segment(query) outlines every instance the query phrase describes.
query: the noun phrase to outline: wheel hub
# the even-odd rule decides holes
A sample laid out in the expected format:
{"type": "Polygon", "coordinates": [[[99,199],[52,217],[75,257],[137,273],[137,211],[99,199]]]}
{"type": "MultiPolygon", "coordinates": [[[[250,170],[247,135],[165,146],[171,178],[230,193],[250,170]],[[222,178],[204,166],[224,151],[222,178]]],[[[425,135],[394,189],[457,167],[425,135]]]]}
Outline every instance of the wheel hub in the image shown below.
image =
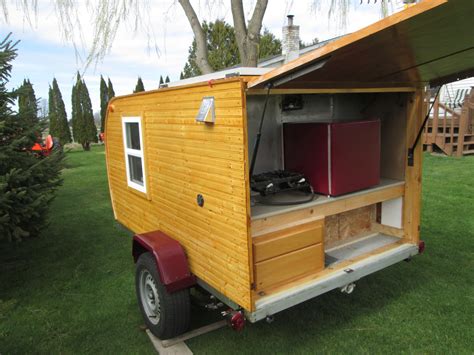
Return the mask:
{"type": "Polygon", "coordinates": [[[156,282],[155,280],[148,270],[143,270],[140,276],[140,300],[142,304],[144,310],[147,317],[152,324],[156,324],[159,322],[161,313],[160,308],[160,302],[159,295],[156,282]]]}

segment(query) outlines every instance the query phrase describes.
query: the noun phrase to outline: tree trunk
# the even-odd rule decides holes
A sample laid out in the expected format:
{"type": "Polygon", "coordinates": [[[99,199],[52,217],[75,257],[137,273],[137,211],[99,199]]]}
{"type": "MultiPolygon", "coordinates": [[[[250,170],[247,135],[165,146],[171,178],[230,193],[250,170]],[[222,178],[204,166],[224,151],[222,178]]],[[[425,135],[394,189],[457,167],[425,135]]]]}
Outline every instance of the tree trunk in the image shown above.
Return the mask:
{"type": "MultiPolygon", "coordinates": [[[[242,66],[247,67],[256,67],[258,60],[260,33],[264,16],[268,2],[268,0],[257,0],[253,14],[247,26],[246,24],[242,0],[231,0],[231,8],[233,17],[236,39],[239,51],[242,66]]],[[[196,64],[204,75],[214,71],[208,60],[208,56],[207,39],[196,13],[188,0],[179,0],[179,2],[185,12],[194,34],[196,42],[196,64]]]]}
{"type": "Polygon", "coordinates": [[[82,143],[83,150],[86,151],[90,151],[90,142],[84,142],[86,143],[82,143]]]}
{"type": "Polygon", "coordinates": [[[196,43],[196,63],[199,68],[203,74],[207,74],[214,71],[210,64],[209,65],[208,56],[207,39],[199,20],[192,6],[188,0],[178,0],[183,9],[187,17],[193,31],[195,37],[196,43]]]}
{"type": "Polygon", "coordinates": [[[264,16],[268,2],[268,0],[257,0],[253,14],[248,24],[248,27],[246,26],[242,0],[231,0],[231,7],[233,18],[236,38],[239,50],[242,66],[247,67],[256,67],[258,62],[258,51],[260,39],[260,33],[264,16]]]}

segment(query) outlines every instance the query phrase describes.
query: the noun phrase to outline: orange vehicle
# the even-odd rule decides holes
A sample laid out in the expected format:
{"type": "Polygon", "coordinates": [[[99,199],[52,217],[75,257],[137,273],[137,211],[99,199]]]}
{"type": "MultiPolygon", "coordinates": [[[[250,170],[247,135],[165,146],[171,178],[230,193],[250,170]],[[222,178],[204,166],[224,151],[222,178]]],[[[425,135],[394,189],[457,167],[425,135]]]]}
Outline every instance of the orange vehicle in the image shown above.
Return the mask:
{"type": "Polygon", "coordinates": [[[39,156],[45,157],[50,155],[53,150],[55,143],[53,137],[50,135],[48,135],[45,140],[43,144],[41,143],[35,143],[31,149],[31,151],[39,156]]]}

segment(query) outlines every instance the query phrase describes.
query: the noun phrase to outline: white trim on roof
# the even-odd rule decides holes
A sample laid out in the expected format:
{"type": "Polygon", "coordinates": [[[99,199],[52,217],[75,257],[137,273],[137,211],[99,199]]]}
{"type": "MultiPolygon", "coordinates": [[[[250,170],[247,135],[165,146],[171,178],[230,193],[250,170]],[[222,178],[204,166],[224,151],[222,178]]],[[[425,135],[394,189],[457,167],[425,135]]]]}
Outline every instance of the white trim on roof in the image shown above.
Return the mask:
{"type": "Polygon", "coordinates": [[[214,80],[226,78],[226,75],[231,74],[237,74],[241,76],[260,76],[272,70],[274,68],[267,68],[245,67],[239,67],[235,68],[232,68],[221,71],[215,72],[208,74],[198,76],[191,78],[173,82],[168,83],[167,87],[174,87],[186,85],[203,82],[206,82],[210,80],[214,80]]]}

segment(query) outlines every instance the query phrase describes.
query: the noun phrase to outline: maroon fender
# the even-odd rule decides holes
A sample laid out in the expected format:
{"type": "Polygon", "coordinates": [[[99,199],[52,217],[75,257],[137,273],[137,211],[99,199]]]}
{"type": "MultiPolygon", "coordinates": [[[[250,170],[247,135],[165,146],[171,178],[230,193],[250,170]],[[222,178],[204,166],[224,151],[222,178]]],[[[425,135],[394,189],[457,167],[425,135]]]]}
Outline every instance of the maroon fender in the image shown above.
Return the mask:
{"type": "Polygon", "coordinates": [[[133,237],[133,245],[132,252],[135,263],[143,252],[152,252],[155,258],[162,284],[166,287],[167,291],[171,293],[187,288],[195,284],[196,280],[195,276],[191,274],[188,264],[186,256],[183,249],[179,243],[161,231],[155,231],[142,234],[138,234],[133,237]]]}

